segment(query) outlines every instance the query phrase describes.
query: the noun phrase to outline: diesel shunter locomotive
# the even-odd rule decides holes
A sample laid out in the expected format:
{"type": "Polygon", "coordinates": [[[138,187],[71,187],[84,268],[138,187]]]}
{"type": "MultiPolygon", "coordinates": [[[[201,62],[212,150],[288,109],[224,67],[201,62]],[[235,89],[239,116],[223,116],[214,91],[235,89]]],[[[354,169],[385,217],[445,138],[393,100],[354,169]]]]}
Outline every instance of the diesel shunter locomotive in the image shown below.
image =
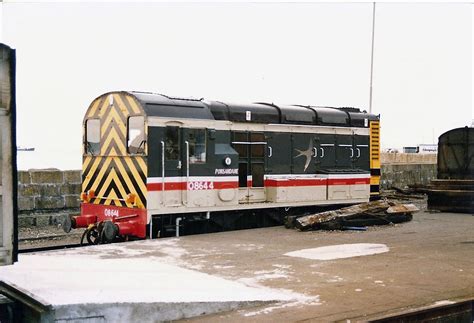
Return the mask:
{"type": "Polygon", "coordinates": [[[91,103],[84,118],[81,212],[80,216],[66,217],[63,224],[66,232],[73,228],[87,228],[83,235],[89,243],[104,243],[120,239],[158,237],[255,227],[281,223],[285,216],[301,214],[325,206],[361,203],[378,196],[380,175],[379,117],[354,108],[337,108],[297,105],[278,105],[271,103],[233,104],[199,99],[175,98],[159,94],[139,92],[110,92],[100,96],[91,103]]]}

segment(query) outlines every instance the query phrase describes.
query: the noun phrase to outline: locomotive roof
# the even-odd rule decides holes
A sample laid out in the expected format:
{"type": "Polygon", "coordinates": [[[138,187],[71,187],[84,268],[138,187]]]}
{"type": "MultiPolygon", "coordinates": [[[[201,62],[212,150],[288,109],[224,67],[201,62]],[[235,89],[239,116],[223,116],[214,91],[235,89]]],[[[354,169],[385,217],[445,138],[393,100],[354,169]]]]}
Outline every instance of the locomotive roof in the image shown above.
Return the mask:
{"type": "Polygon", "coordinates": [[[202,99],[172,97],[160,94],[145,92],[127,92],[135,97],[141,104],[146,115],[151,116],[182,118],[207,119],[212,120],[225,120],[239,122],[245,122],[277,124],[317,125],[368,127],[366,120],[378,120],[379,116],[368,113],[359,109],[346,107],[341,108],[297,105],[276,105],[272,103],[256,102],[258,103],[244,104],[226,103],[218,101],[209,101],[202,99]]]}

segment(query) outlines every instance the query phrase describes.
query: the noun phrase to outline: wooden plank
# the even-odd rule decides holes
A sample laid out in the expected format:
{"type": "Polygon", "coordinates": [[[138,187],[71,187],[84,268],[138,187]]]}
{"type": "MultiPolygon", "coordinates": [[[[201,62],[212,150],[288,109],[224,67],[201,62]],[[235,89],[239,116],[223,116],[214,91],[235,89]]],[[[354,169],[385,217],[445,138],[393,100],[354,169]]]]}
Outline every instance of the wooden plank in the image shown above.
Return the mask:
{"type": "MultiPolygon", "coordinates": [[[[360,204],[342,208],[337,210],[327,211],[300,217],[293,221],[295,227],[301,230],[307,230],[313,228],[335,229],[345,227],[350,223],[368,223],[363,225],[385,224],[392,223],[396,223],[408,221],[412,218],[411,214],[420,210],[413,204],[397,204],[384,200],[380,200],[367,203],[360,204]]],[[[361,226],[359,224],[354,226],[361,226]]]]}
{"type": "Polygon", "coordinates": [[[322,212],[316,214],[304,216],[296,219],[295,223],[296,227],[303,230],[308,229],[315,225],[322,223],[328,222],[337,218],[347,218],[355,216],[361,214],[382,212],[389,208],[390,204],[384,200],[378,200],[380,201],[375,201],[351,206],[342,208],[337,210],[322,212]]]}
{"type": "Polygon", "coordinates": [[[418,209],[414,204],[398,204],[396,205],[390,206],[386,211],[386,213],[390,214],[405,213],[411,213],[419,211],[419,207],[418,209]]]}

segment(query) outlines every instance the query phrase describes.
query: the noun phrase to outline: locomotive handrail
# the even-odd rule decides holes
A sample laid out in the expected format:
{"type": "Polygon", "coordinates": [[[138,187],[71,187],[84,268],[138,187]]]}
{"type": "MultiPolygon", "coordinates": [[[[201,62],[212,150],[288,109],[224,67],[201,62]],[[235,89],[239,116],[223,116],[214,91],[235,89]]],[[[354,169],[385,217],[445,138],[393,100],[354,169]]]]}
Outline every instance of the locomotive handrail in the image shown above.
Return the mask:
{"type": "Polygon", "coordinates": [[[107,197],[103,197],[95,196],[92,198],[102,200],[115,200],[125,202],[127,202],[127,199],[115,198],[107,197]]]}
{"type": "Polygon", "coordinates": [[[317,147],[313,147],[314,152],[314,156],[312,157],[317,157],[317,147]]]}
{"type": "Polygon", "coordinates": [[[189,142],[187,141],[185,141],[186,149],[186,198],[185,202],[187,205],[188,201],[188,194],[189,176],[189,165],[190,161],[189,150],[189,142]]]}
{"type": "Polygon", "coordinates": [[[321,148],[320,146],[321,152],[321,158],[324,158],[324,148],[321,148]]]}
{"type": "Polygon", "coordinates": [[[361,152],[359,148],[356,148],[357,152],[357,158],[359,158],[361,154],[361,152]]]}
{"type": "MultiPolygon", "coordinates": [[[[137,217],[138,217],[138,214],[133,214],[129,215],[126,215],[113,218],[115,222],[116,221],[119,221],[132,218],[137,217]]],[[[150,236],[151,238],[151,235],[150,236]]]]}
{"type": "Polygon", "coordinates": [[[350,158],[353,158],[354,156],[354,150],[351,146],[350,151],[351,149],[351,154],[350,158]]]}
{"type": "Polygon", "coordinates": [[[161,156],[162,168],[162,201],[161,201],[164,206],[165,202],[165,142],[163,141],[161,141],[162,152],[161,156]]]}
{"type": "Polygon", "coordinates": [[[269,158],[272,157],[272,147],[270,146],[268,146],[269,150],[269,155],[268,156],[269,158]]]}

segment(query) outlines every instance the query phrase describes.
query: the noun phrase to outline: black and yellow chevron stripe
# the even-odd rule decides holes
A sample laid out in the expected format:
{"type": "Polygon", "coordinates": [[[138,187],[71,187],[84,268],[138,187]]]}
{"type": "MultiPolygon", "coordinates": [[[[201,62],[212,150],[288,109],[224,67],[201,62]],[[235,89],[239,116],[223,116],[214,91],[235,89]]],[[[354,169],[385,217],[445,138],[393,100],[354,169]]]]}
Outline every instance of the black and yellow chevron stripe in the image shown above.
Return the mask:
{"type": "Polygon", "coordinates": [[[127,92],[105,94],[98,98],[91,104],[84,120],[84,125],[87,119],[100,119],[101,147],[99,156],[92,156],[84,152],[82,174],[82,192],[93,190],[96,198],[91,199],[89,203],[109,205],[133,207],[132,203],[125,201],[130,193],[135,194],[135,206],[146,208],[146,188],[147,166],[145,156],[129,156],[127,152],[127,121],[129,116],[144,114],[138,102],[127,92]]]}

